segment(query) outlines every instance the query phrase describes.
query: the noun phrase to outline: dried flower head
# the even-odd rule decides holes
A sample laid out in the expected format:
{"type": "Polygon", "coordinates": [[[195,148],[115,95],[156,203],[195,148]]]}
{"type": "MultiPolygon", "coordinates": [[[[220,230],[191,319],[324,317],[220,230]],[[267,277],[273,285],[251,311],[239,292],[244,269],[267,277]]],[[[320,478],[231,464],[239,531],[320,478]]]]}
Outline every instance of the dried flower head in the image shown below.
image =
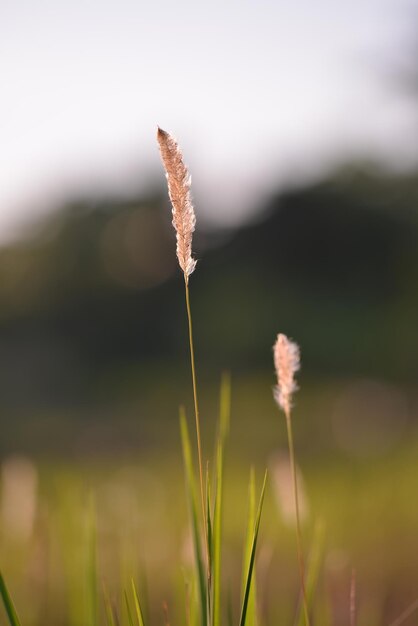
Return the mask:
{"type": "Polygon", "coordinates": [[[289,417],[292,404],[292,395],[297,389],[297,385],[295,381],[295,374],[300,368],[300,351],[298,345],[289,339],[283,334],[278,334],[273,350],[274,354],[274,361],[277,378],[278,383],[274,390],[274,396],[277,403],[284,411],[289,417]]]}
{"type": "Polygon", "coordinates": [[[184,274],[186,281],[195,268],[196,260],[192,258],[192,235],[195,229],[196,220],[190,192],[191,182],[191,177],[184,163],[182,153],[175,139],[168,133],[158,127],[157,138],[159,144],[161,156],[166,173],[169,195],[172,205],[173,225],[175,229],[177,242],[176,251],[179,264],[184,274]]]}

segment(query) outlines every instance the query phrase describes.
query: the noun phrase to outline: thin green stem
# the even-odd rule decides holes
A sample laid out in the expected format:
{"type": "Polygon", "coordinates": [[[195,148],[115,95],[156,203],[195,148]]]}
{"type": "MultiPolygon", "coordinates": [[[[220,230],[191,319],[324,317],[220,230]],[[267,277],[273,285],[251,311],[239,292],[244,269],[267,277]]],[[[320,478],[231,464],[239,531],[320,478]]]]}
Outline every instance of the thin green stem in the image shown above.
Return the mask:
{"type": "Polygon", "coordinates": [[[301,532],[300,523],[299,504],[297,480],[295,461],[292,427],[290,412],[290,410],[285,411],[290,460],[295,504],[296,522],[296,534],[298,558],[299,567],[304,611],[306,626],[310,626],[309,614],[305,584],[305,570],[303,554],[301,532]]]}
{"type": "Polygon", "coordinates": [[[208,574],[209,579],[209,553],[207,543],[207,531],[206,514],[203,477],[202,449],[201,444],[200,424],[197,391],[194,351],[193,336],[192,319],[189,294],[188,281],[188,277],[184,274],[185,284],[186,306],[187,310],[189,337],[191,368],[193,392],[196,429],[198,456],[200,486],[202,513],[204,528],[205,540],[208,574]]]}

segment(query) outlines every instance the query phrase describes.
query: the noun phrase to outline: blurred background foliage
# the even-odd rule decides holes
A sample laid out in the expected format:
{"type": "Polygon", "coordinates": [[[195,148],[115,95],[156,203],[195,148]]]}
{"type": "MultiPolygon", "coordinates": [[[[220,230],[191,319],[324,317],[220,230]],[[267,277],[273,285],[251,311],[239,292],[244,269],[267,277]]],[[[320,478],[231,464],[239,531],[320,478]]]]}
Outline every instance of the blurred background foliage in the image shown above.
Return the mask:
{"type": "MultiPolygon", "coordinates": [[[[415,381],[418,371],[418,245],[418,174],[393,175],[364,164],[350,165],[313,184],[272,193],[253,221],[229,230],[205,230],[198,224],[194,245],[199,264],[191,283],[201,375],[231,367],[235,371],[271,370],[270,347],[279,328],[300,342],[303,352],[303,369],[307,376],[354,376],[381,377],[405,383],[415,381]]],[[[33,225],[19,239],[0,248],[0,401],[4,409],[19,411],[31,407],[71,406],[95,398],[98,385],[122,369],[141,366],[152,360],[178,371],[178,363],[187,360],[182,279],[176,264],[170,209],[164,192],[128,200],[93,196],[71,201],[33,225]]]]}

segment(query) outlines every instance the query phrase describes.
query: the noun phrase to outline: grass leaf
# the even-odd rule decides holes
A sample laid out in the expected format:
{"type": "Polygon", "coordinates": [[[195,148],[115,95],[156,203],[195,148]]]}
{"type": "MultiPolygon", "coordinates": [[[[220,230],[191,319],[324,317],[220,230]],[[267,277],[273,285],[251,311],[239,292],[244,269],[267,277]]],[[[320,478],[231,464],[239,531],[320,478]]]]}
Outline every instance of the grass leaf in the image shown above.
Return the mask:
{"type": "Polygon", "coordinates": [[[198,519],[196,500],[196,492],[194,479],[195,475],[193,465],[190,440],[184,409],[180,408],[180,423],[182,444],[186,483],[186,489],[189,505],[191,527],[192,533],[199,592],[200,607],[203,626],[207,626],[207,597],[206,578],[204,562],[202,557],[201,542],[201,536],[198,519]]]}
{"type": "MultiPolygon", "coordinates": [[[[255,479],[255,474],[253,466],[250,472],[250,476],[248,494],[248,504],[247,527],[246,538],[244,546],[243,567],[242,590],[242,596],[245,593],[246,577],[251,558],[252,545],[256,512],[255,479]]],[[[256,626],[256,589],[255,578],[252,582],[248,600],[247,615],[247,626],[256,626]]]]}
{"type": "Polygon", "coordinates": [[[218,443],[217,459],[216,464],[216,492],[214,512],[213,547],[212,576],[213,594],[213,601],[212,622],[213,626],[220,626],[220,600],[221,578],[221,548],[222,526],[222,507],[223,485],[223,446],[221,438],[218,443]]]}
{"type": "Polygon", "coordinates": [[[253,575],[257,542],[260,523],[261,515],[264,499],[265,490],[267,475],[266,471],[264,478],[260,499],[255,522],[251,545],[250,557],[248,567],[248,569],[245,581],[245,586],[240,619],[240,626],[245,626],[246,622],[248,605],[253,575]]]}
{"type": "Polygon", "coordinates": [[[97,568],[97,559],[96,555],[97,543],[97,537],[96,518],[93,497],[92,494],[90,497],[87,522],[87,537],[86,554],[87,558],[86,569],[86,624],[89,626],[97,626],[98,622],[98,609],[97,568]]]}
{"type": "Polygon", "coordinates": [[[210,572],[212,567],[212,561],[213,539],[213,532],[211,510],[211,488],[209,470],[208,466],[206,474],[206,517],[207,539],[207,552],[209,560],[209,566],[210,572]]]}
{"type": "Polygon", "coordinates": [[[139,626],[144,626],[144,623],[143,614],[139,600],[139,598],[135,584],[134,580],[132,579],[131,578],[132,591],[133,593],[135,609],[138,622],[139,626]]]}
{"type": "Polygon", "coordinates": [[[224,451],[225,441],[229,431],[231,404],[231,387],[229,374],[223,374],[221,382],[220,397],[219,422],[219,433],[216,452],[216,472],[215,476],[216,484],[214,511],[212,555],[212,585],[213,595],[212,626],[220,626],[221,610],[220,612],[221,578],[221,550],[222,528],[223,490],[223,481],[224,451]]]}
{"type": "Polygon", "coordinates": [[[2,598],[5,609],[9,620],[10,626],[20,626],[20,621],[18,617],[17,613],[10,595],[1,572],[0,573],[0,594],[2,598]]]}
{"type": "Polygon", "coordinates": [[[134,626],[134,623],[132,613],[130,607],[128,596],[126,590],[124,590],[124,595],[127,612],[129,624],[129,626],[134,626]]]}

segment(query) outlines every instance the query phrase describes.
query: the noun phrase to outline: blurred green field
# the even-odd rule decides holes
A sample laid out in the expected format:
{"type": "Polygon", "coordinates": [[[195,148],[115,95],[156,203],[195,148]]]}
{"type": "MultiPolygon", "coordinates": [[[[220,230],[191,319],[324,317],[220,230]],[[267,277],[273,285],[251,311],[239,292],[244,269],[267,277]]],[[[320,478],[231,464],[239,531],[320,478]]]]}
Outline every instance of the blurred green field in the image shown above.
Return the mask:
{"type": "MultiPolygon", "coordinates": [[[[88,623],[88,541],[91,501],[97,522],[98,591],[101,598],[103,585],[121,615],[121,624],[128,623],[120,592],[134,575],[145,600],[146,610],[153,624],[164,624],[163,602],[167,602],[171,624],[185,623],[185,581],[191,558],[179,430],[176,408],[187,387],[182,372],[168,372],[162,388],[150,366],[147,372],[133,372],[110,390],[103,389],[103,404],[109,411],[84,424],[81,413],[66,431],[60,415],[55,458],[53,453],[54,419],[50,415],[38,420],[37,436],[48,431],[48,457],[41,449],[30,460],[9,456],[3,461],[1,511],[1,565],[20,612],[23,625],[58,624],[80,626],[88,623]]],[[[347,380],[302,380],[294,415],[295,443],[306,491],[307,511],[303,526],[305,549],[308,553],[319,527],[323,529],[321,572],[315,603],[321,624],[348,624],[351,570],[356,570],[359,625],[370,626],[389,623],[415,600],[418,575],[418,501],[416,495],[418,437],[413,412],[415,399],[413,389],[385,387],[382,383],[347,380]],[[369,394],[380,392],[387,405],[402,397],[408,398],[409,413],[395,423],[393,414],[375,422],[365,420],[358,405],[352,415],[352,430],[345,430],[344,402],[354,411],[357,405],[347,404],[347,398],[364,398],[369,394]]],[[[233,381],[231,432],[227,448],[223,582],[225,598],[230,595],[234,614],[238,620],[239,575],[246,524],[247,489],[250,466],[255,465],[258,488],[266,465],[270,470],[257,559],[258,599],[262,624],[293,624],[298,584],[294,534],[282,479],[277,479],[277,454],[286,461],[285,423],[271,399],[272,376],[267,372],[254,375],[240,373],[233,381]]],[[[202,380],[202,412],[206,458],[211,458],[218,399],[218,380],[202,380]]],[[[20,435],[26,442],[32,437],[23,424],[20,435]]],[[[413,615],[405,624],[415,624],[413,615]]],[[[373,416],[369,406],[363,411],[373,416]]],[[[193,426],[191,410],[188,423],[193,426]]]]}

